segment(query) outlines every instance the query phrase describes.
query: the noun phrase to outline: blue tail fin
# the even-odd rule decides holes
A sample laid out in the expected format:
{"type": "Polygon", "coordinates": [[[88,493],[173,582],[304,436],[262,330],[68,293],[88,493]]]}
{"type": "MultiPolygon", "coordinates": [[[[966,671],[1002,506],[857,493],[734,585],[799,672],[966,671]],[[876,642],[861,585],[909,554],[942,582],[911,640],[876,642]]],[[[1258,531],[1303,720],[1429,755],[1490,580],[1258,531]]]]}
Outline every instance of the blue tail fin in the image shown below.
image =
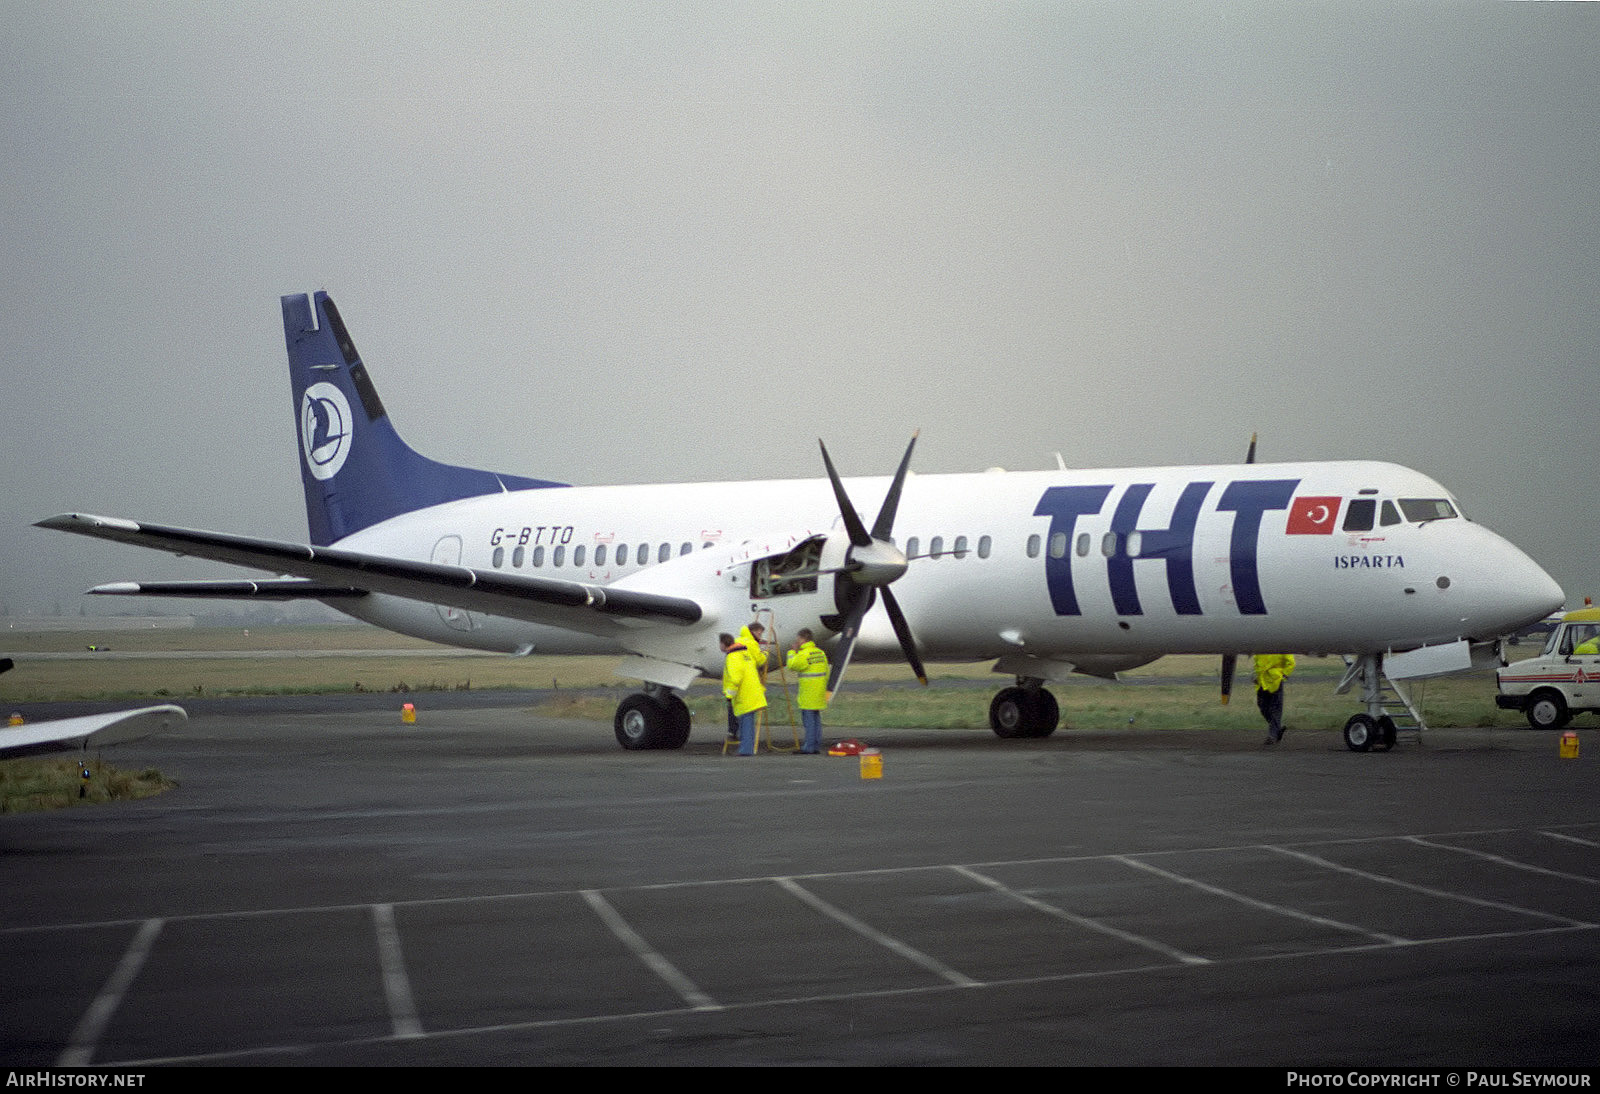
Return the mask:
{"type": "Polygon", "coordinates": [[[323,547],[372,525],[410,511],[459,499],[514,490],[561,486],[565,484],[443,464],[424,458],[409,447],[395,431],[334,304],[325,293],[282,296],[283,320],[302,458],[301,465],[311,543],[323,547]]]}

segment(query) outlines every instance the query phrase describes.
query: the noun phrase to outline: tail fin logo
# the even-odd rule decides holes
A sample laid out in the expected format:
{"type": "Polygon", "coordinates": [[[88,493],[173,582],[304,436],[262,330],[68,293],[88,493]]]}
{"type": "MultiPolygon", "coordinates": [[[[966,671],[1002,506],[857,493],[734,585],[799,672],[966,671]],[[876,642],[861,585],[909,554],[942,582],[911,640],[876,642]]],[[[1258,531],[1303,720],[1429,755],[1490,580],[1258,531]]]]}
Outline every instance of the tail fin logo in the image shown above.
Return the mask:
{"type": "Polygon", "coordinates": [[[332,383],[321,382],[308,387],[303,395],[300,416],[300,432],[305,463],[310,475],[319,480],[331,479],[341,469],[350,451],[352,418],[350,406],[343,392],[332,383]]]}

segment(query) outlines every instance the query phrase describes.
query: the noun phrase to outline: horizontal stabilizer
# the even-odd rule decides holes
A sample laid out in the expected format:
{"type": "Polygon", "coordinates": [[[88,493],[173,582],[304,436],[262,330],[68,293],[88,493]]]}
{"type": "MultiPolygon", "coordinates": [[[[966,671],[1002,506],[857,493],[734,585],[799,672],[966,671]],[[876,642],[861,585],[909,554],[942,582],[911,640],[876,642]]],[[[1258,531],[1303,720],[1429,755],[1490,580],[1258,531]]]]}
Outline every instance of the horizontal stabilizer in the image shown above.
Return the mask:
{"type": "Polygon", "coordinates": [[[181,707],[168,704],[150,707],[0,728],[0,757],[7,758],[56,751],[96,748],[143,739],[157,733],[169,731],[187,721],[187,714],[181,707]]]}
{"type": "Polygon", "coordinates": [[[98,585],[87,591],[93,595],[143,596],[177,598],[267,600],[279,601],[302,599],[325,600],[368,596],[367,590],[298,579],[281,579],[261,581],[238,580],[228,581],[125,582],[98,585]]]}

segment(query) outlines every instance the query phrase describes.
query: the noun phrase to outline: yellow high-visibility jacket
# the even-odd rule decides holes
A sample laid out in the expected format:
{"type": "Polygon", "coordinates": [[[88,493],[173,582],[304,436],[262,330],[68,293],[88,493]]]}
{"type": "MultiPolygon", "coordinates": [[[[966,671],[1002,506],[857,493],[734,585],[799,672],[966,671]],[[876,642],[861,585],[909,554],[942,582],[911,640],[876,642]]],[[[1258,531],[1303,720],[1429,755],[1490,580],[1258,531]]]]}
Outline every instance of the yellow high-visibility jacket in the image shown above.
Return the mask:
{"type": "Polygon", "coordinates": [[[738,637],[739,643],[743,645],[751,657],[763,681],[765,677],[765,672],[768,658],[766,653],[754,637],[748,625],[741,628],[738,637]]]}
{"type": "Polygon", "coordinates": [[[801,710],[824,710],[827,705],[826,688],[829,670],[829,664],[826,654],[811,641],[807,641],[789,655],[786,663],[787,669],[799,675],[797,704],[801,710]]]}
{"type": "Polygon", "coordinates": [[[1257,688],[1270,693],[1278,691],[1285,679],[1295,670],[1295,658],[1288,654],[1255,655],[1254,661],[1255,675],[1257,688]]]}
{"type": "Polygon", "coordinates": [[[758,669],[749,651],[743,646],[737,645],[726,653],[723,677],[723,694],[731,702],[734,715],[739,716],[767,707],[767,699],[758,669]]]}

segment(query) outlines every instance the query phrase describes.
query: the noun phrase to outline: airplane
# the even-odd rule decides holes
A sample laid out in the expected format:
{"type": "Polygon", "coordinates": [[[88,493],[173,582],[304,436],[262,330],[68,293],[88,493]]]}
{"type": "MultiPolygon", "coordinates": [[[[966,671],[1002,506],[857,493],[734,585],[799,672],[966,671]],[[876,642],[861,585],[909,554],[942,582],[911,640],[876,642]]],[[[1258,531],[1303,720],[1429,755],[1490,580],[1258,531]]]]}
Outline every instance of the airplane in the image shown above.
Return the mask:
{"type": "Polygon", "coordinates": [[[1059,705],[1045,685],[1082,673],[1109,678],[1170,653],[1223,655],[1228,683],[1234,657],[1252,650],[1347,654],[1366,706],[1345,725],[1346,743],[1357,750],[1394,743],[1378,692],[1381,679],[1465,669],[1507,635],[1553,612],[1565,601],[1557,582],[1509,541],[1467,518],[1455,498],[1435,480],[1402,466],[1375,461],[1260,463],[1229,465],[912,475],[913,436],[893,476],[843,480],[819,440],[825,478],[583,487],[431,461],[402,441],[332,299],[323,292],[281,297],[310,543],[292,543],[73,512],[44,520],[37,526],[280,574],[258,581],[126,582],[93,587],[92,594],[318,600],[362,621],[445,644],[510,653],[623,653],[617,674],[643,683],[616,708],[614,734],[624,749],[681,748],[691,731],[683,693],[697,677],[721,675],[719,637],[768,609],[787,635],[808,626],[831,653],[830,694],[852,660],[905,661],[925,684],[924,661],[985,662],[1016,680],[991,700],[990,727],[1001,738],[1044,738],[1059,725],[1059,705]]]}

